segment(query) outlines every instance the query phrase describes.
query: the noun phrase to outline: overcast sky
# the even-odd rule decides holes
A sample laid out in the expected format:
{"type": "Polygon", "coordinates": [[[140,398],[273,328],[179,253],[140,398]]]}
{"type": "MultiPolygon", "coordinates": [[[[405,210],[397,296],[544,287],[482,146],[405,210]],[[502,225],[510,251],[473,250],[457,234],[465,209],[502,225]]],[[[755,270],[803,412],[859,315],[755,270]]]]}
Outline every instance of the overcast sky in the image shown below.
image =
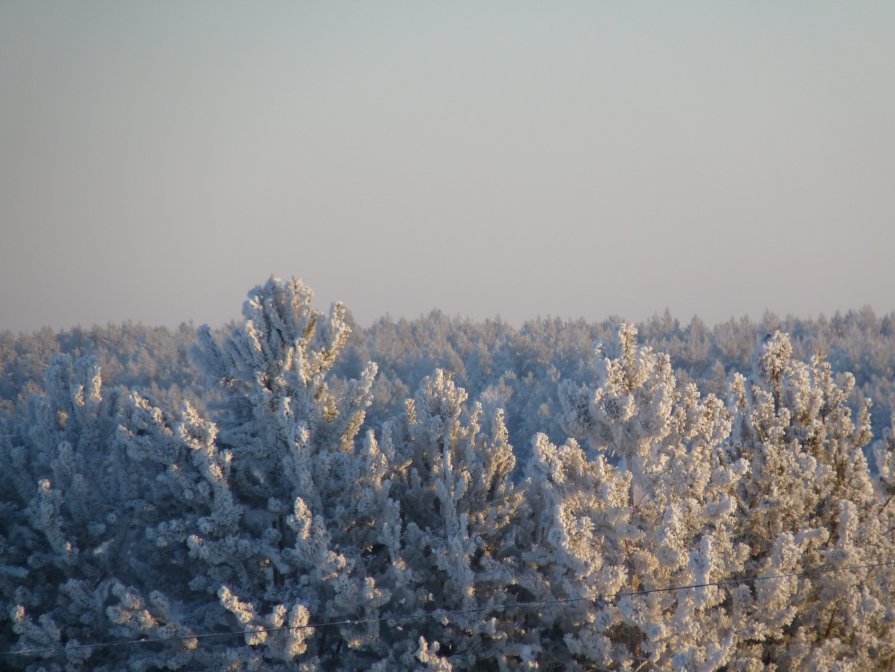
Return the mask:
{"type": "Polygon", "coordinates": [[[0,0],[0,329],[25,330],[133,320],[170,326],[186,320],[216,324],[238,316],[246,292],[272,274],[301,277],[315,290],[320,307],[342,299],[362,324],[384,314],[413,317],[435,308],[476,318],[500,315],[514,324],[539,315],[644,318],[668,308],[682,320],[697,314],[709,322],[772,311],[809,317],[870,304],[880,313],[895,309],[895,2],[352,2],[40,2],[0,0]]]}

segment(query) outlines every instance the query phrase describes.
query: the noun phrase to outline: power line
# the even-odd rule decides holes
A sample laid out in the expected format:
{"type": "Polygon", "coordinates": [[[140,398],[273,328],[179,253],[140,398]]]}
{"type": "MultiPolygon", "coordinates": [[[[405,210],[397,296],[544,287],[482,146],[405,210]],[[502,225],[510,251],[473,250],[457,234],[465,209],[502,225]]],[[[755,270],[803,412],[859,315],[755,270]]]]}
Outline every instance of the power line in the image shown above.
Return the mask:
{"type": "Polygon", "coordinates": [[[345,625],[367,625],[386,622],[405,623],[431,618],[491,611],[562,605],[580,602],[608,602],[626,597],[636,597],[659,593],[710,587],[722,587],[760,581],[770,581],[788,578],[795,578],[861,569],[871,569],[895,565],[894,561],[837,566],[820,566],[799,572],[729,579],[709,582],[621,592],[597,596],[521,602],[445,611],[432,612],[423,618],[419,616],[385,616],[367,619],[350,619],[295,626],[285,626],[200,634],[163,638],[146,638],[99,642],[14,651],[0,652],[2,656],[34,655],[91,648],[112,648],[137,645],[208,639],[260,633],[271,633],[292,630],[317,629],[345,625]]]}

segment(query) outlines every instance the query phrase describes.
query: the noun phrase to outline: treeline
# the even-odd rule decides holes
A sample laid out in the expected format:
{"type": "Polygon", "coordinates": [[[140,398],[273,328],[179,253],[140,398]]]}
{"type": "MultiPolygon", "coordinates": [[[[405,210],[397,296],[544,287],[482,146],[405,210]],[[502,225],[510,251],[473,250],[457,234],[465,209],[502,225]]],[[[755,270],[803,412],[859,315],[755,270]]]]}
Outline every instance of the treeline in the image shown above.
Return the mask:
{"type": "MultiPolygon", "coordinates": [[[[615,337],[622,318],[612,318],[598,323],[542,317],[517,328],[499,319],[476,322],[435,311],[414,320],[382,318],[364,329],[345,314],[352,333],[333,371],[334,381],[356,378],[368,361],[379,365],[368,418],[375,425],[401,411],[405,400],[436,367],[446,371],[475,401],[504,409],[512,443],[525,449],[535,432],[543,432],[556,442],[565,438],[557,420],[558,398],[556,382],[561,379],[588,381],[594,376],[594,347],[615,337]]],[[[875,437],[889,426],[895,403],[895,314],[877,316],[870,307],[828,317],[806,319],[765,314],[759,322],[743,318],[708,327],[697,317],[684,324],[667,313],[637,324],[640,342],[670,356],[677,380],[696,383],[700,390],[723,396],[732,373],[752,371],[756,350],[768,335],[781,330],[789,335],[795,358],[805,361],[821,354],[836,373],[851,372],[857,385],[850,401],[855,412],[871,399],[871,425],[875,437]]],[[[56,355],[91,356],[100,368],[106,385],[138,390],[156,400],[178,406],[184,398],[201,411],[218,391],[206,388],[187,352],[197,336],[193,325],[183,323],[177,330],[128,323],[54,332],[50,328],[27,334],[0,332],[0,408],[8,413],[42,388],[44,372],[56,355]]]]}

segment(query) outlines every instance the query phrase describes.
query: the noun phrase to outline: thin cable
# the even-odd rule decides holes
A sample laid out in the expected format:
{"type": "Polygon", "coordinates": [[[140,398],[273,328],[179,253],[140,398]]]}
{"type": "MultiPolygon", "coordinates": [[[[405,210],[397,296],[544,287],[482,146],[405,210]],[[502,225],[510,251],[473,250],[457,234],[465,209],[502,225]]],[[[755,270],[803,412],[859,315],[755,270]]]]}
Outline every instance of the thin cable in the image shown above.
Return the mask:
{"type": "MultiPolygon", "coordinates": [[[[802,571],[701,583],[631,591],[623,591],[607,595],[549,600],[521,602],[445,611],[434,611],[425,616],[429,618],[475,613],[486,611],[561,605],[579,602],[608,602],[626,597],[635,597],[658,593],[709,587],[721,587],[759,581],[767,581],[862,569],[870,569],[895,565],[894,561],[838,566],[821,566],[802,571]]],[[[71,644],[64,646],[1,652],[0,655],[33,655],[90,648],[111,648],[145,644],[197,640],[261,633],[272,633],[290,630],[317,629],[345,625],[367,625],[386,622],[404,623],[425,620],[418,616],[396,616],[392,615],[369,619],[351,619],[296,626],[285,626],[200,634],[163,638],[147,638],[79,644],[71,644]]]]}

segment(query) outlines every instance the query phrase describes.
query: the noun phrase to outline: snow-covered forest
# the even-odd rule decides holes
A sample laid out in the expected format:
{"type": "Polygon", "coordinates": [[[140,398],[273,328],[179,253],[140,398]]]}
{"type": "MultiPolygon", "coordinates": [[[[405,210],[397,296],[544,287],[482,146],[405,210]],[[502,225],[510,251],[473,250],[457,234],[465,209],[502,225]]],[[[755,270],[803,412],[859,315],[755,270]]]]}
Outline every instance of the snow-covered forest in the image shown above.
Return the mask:
{"type": "Polygon", "coordinates": [[[869,308],[814,320],[766,316],[712,325],[660,316],[641,324],[536,319],[518,328],[501,321],[474,322],[437,313],[415,320],[382,319],[363,329],[340,304],[321,312],[303,283],[273,279],[251,291],[240,320],[220,329],[129,325],[0,335],[0,507],[0,668],[32,671],[95,670],[890,670],[895,668],[895,448],[895,315],[877,316],[869,308]]]}

